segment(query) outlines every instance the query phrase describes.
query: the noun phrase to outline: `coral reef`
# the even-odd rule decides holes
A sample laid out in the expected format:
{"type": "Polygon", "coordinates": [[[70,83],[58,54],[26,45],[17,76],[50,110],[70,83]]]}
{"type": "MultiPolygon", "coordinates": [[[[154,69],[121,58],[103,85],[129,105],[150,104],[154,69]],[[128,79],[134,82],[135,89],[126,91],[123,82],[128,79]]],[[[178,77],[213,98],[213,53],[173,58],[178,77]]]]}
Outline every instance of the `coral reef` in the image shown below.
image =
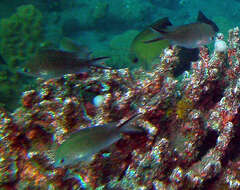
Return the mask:
{"type": "MultiPolygon", "coordinates": [[[[215,51],[211,55],[206,47],[200,48],[200,57],[198,61],[192,62],[190,70],[183,73],[180,81],[174,77],[174,71],[179,61],[177,50],[173,48],[165,49],[161,57],[157,59],[158,63],[152,72],[145,72],[140,69],[131,74],[128,69],[110,70],[102,70],[96,69],[87,74],[67,75],[60,79],[54,79],[47,81],[38,80],[39,85],[38,89],[25,92],[22,97],[22,106],[10,115],[1,110],[0,117],[1,152],[0,167],[1,172],[0,185],[2,189],[117,189],[121,190],[130,189],[173,189],[177,190],[184,189],[188,190],[203,189],[208,190],[239,189],[239,143],[240,133],[239,128],[240,110],[239,94],[240,96],[239,62],[240,52],[239,29],[235,28],[229,31],[228,47],[227,52],[215,51]],[[70,167],[54,168],[54,153],[55,147],[62,143],[68,134],[91,125],[102,124],[114,121],[122,122],[136,112],[142,112],[141,116],[130,124],[144,129],[145,133],[141,134],[124,134],[123,138],[112,146],[96,154],[89,163],[81,162],[70,167]],[[96,96],[101,96],[101,104],[95,107],[93,101],[96,96]]],[[[224,40],[222,33],[220,38],[224,40]]]]}

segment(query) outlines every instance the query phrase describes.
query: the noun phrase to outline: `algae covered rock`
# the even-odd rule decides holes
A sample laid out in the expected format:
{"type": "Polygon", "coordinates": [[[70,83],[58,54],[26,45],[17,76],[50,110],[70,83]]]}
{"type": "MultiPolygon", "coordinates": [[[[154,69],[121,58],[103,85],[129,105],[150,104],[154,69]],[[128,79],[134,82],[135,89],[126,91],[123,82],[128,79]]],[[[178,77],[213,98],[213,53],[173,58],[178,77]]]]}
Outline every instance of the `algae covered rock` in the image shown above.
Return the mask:
{"type": "Polygon", "coordinates": [[[21,93],[32,85],[32,81],[27,76],[21,75],[17,72],[18,68],[22,66],[27,59],[34,54],[36,50],[40,47],[43,37],[43,17],[40,11],[32,5],[24,5],[17,8],[16,13],[8,18],[4,18],[0,20],[0,53],[8,64],[0,68],[0,84],[1,88],[0,93],[0,103],[1,107],[5,107],[7,110],[11,110],[15,109],[18,105],[19,98],[21,93]]]}
{"type": "Polygon", "coordinates": [[[3,56],[6,60],[9,66],[14,67],[18,66],[36,51],[39,47],[42,40],[43,28],[42,22],[43,18],[41,12],[32,5],[24,5],[19,7],[18,6],[16,13],[11,16],[12,17],[2,19],[0,23],[0,51],[3,56]]]}

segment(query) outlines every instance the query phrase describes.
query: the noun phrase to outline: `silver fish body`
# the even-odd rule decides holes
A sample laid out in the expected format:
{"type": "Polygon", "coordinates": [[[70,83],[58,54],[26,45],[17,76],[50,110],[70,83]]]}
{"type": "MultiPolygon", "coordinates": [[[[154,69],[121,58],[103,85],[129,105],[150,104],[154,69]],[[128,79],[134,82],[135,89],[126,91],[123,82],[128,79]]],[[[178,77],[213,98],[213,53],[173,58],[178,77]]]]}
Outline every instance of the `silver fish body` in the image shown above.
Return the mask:
{"type": "Polygon", "coordinates": [[[151,40],[145,41],[145,43],[149,43],[161,40],[169,40],[169,41],[171,45],[175,45],[186,48],[198,48],[204,45],[206,45],[210,43],[214,40],[215,35],[219,30],[217,26],[214,22],[210,20],[200,11],[199,12],[197,22],[179,26],[172,26],[171,22],[167,19],[169,18],[164,18],[166,24],[162,24],[163,28],[155,27],[151,27],[152,31],[153,31],[159,36],[151,40]]]}
{"type": "Polygon", "coordinates": [[[56,153],[56,157],[55,164],[56,167],[60,167],[68,165],[72,165],[75,164],[80,161],[86,160],[93,155],[103,149],[118,141],[121,137],[120,131],[116,131],[115,127],[106,125],[102,125],[104,126],[99,126],[87,128],[81,130],[75,133],[69,137],[66,141],[61,144],[56,153]]]}
{"type": "Polygon", "coordinates": [[[181,47],[190,48],[195,48],[200,47],[204,45],[206,45],[210,43],[214,40],[215,34],[215,32],[209,24],[201,23],[192,23],[194,24],[189,24],[181,26],[180,26],[173,31],[170,31],[165,34],[163,34],[163,38],[166,39],[168,39],[172,45],[176,45],[181,47]]]}
{"type": "Polygon", "coordinates": [[[58,148],[56,151],[55,160],[55,167],[61,167],[69,165],[73,165],[81,161],[87,160],[93,155],[97,153],[101,150],[105,148],[118,141],[121,137],[121,133],[128,132],[142,132],[142,130],[135,128],[129,127],[128,123],[133,119],[135,119],[137,115],[134,115],[129,119],[122,124],[116,128],[116,123],[112,123],[93,127],[85,128],[78,131],[69,136],[58,148]]]}

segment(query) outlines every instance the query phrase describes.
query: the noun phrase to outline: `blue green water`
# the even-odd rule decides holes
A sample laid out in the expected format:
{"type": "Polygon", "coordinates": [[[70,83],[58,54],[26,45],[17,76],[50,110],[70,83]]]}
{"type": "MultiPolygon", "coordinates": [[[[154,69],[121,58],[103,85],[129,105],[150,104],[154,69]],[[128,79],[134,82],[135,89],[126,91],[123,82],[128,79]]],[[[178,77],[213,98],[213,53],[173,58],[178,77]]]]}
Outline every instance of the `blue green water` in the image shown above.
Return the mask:
{"type": "MultiPolygon", "coordinates": [[[[6,0],[0,1],[0,19],[9,18],[16,13],[19,6],[32,4],[42,14],[41,29],[41,40],[37,35],[35,40],[33,49],[29,52],[19,52],[19,49],[24,48],[33,42],[22,34],[16,32],[16,36],[13,34],[7,35],[0,31],[1,42],[6,38],[13,39],[13,50],[7,50],[9,55],[2,51],[0,52],[7,64],[12,66],[7,71],[0,67],[0,82],[2,87],[0,98],[0,104],[7,109],[13,110],[16,106],[22,91],[32,88],[32,84],[28,84],[31,79],[17,75],[15,68],[20,66],[36,51],[37,47],[48,45],[52,47],[59,47],[60,42],[63,37],[68,37],[77,42],[88,46],[95,56],[111,56],[112,60],[108,64],[115,68],[122,68],[127,67],[131,69],[140,66],[132,61],[129,57],[129,48],[133,39],[137,33],[158,19],[164,17],[169,17],[171,21],[175,25],[190,23],[195,21],[199,10],[203,11],[205,15],[217,23],[221,32],[227,35],[227,30],[240,24],[240,16],[239,12],[240,6],[240,1],[236,0],[226,1],[220,2],[216,0],[201,1],[197,0],[71,0],[44,0],[40,1],[26,0],[20,1],[14,0],[10,3],[6,0]],[[16,55],[16,51],[22,56],[16,58],[11,55],[16,55]],[[14,50],[15,43],[21,44],[14,50]],[[7,107],[12,101],[13,105],[7,107]],[[14,59],[13,64],[9,63],[14,59]],[[26,39],[28,44],[24,44],[22,42],[26,43],[26,39]]],[[[1,49],[6,49],[6,43],[1,43],[1,49]]],[[[34,15],[30,14],[26,16],[34,18],[34,15]]],[[[24,32],[31,31],[31,28],[24,32]]],[[[33,24],[34,20],[29,23],[33,24]]]]}

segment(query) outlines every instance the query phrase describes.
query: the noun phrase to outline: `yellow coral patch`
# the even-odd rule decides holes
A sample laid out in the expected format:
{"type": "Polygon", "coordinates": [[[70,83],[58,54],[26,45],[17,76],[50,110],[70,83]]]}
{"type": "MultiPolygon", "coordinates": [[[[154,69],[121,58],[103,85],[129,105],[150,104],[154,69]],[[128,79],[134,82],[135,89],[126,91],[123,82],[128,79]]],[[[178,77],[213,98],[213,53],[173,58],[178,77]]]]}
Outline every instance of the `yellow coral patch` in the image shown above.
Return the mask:
{"type": "Polygon", "coordinates": [[[176,109],[176,113],[179,119],[181,119],[185,120],[188,114],[193,108],[193,103],[187,98],[183,97],[182,99],[177,102],[176,109]]]}

